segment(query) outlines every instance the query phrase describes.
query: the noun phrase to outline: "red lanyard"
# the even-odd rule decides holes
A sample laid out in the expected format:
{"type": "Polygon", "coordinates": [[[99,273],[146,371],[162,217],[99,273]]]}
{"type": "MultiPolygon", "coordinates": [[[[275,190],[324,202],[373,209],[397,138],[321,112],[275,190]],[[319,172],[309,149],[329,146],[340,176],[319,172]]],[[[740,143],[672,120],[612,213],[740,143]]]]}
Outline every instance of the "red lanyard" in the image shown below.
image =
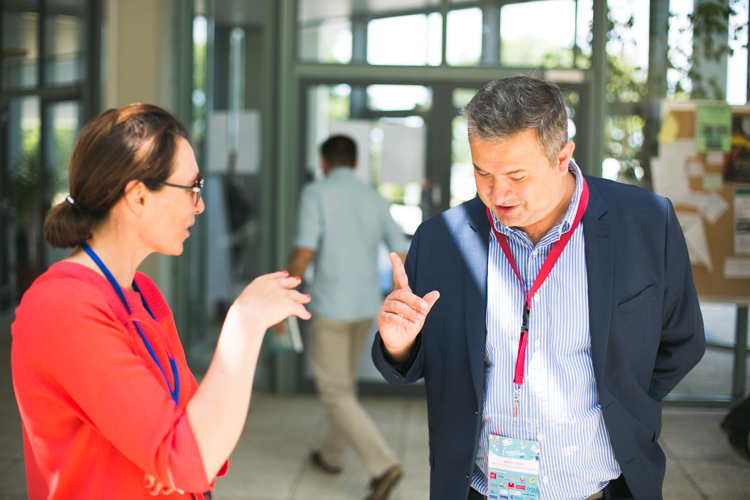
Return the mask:
{"type": "Polygon", "coordinates": [[[494,234],[514,272],[526,296],[522,317],[522,328],[513,381],[517,386],[514,392],[514,420],[517,420],[518,406],[518,390],[523,383],[526,350],[528,335],[528,328],[531,299],[539,289],[551,272],[554,266],[580,222],[588,204],[589,194],[586,179],[582,177],[582,192],[574,221],[569,231],[562,234],[559,239],[553,246],[543,264],[532,286],[531,290],[527,293],[522,279],[516,265],[505,235],[496,230],[490,209],[486,208],[487,216],[494,234]]]}

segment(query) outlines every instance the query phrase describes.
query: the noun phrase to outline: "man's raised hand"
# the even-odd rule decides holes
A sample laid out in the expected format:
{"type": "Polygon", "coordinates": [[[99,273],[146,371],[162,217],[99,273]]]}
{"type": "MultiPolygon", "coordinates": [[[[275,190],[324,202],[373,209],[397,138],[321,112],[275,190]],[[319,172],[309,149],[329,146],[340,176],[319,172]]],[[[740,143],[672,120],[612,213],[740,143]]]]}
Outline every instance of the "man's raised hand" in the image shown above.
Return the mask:
{"type": "Polygon", "coordinates": [[[392,358],[401,364],[405,363],[411,355],[415,338],[422,329],[426,316],[440,296],[439,291],[432,291],[421,298],[411,292],[402,261],[396,253],[391,253],[390,258],[393,268],[394,291],[388,295],[378,315],[378,328],[385,347],[392,358]]]}

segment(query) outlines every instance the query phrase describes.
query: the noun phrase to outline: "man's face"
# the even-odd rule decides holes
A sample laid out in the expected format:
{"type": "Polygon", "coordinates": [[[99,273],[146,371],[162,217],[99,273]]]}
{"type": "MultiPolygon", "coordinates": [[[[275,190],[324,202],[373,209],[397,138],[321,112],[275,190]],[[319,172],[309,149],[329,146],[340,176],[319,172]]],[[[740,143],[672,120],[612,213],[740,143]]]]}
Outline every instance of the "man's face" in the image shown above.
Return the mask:
{"type": "Polygon", "coordinates": [[[551,229],[559,220],[550,221],[556,217],[563,205],[567,206],[566,195],[569,191],[570,181],[568,166],[574,147],[573,143],[566,143],[555,163],[551,165],[536,136],[536,130],[528,130],[518,133],[501,142],[491,142],[470,136],[470,145],[478,194],[481,199],[503,225],[518,228],[530,234],[541,228],[551,229]]]}

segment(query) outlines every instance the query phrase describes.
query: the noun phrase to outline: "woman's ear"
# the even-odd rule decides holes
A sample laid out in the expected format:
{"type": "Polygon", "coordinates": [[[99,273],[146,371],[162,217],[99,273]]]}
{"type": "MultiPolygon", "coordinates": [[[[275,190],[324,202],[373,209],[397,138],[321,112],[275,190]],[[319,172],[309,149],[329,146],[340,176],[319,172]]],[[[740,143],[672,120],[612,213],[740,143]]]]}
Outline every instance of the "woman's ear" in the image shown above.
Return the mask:
{"type": "Polygon", "coordinates": [[[133,211],[135,213],[140,214],[144,207],[146,199],[148,195],[148,190],[140,180],[134,179],[127,183],[124,192],[124,201],[129,210],[133,211]]]}

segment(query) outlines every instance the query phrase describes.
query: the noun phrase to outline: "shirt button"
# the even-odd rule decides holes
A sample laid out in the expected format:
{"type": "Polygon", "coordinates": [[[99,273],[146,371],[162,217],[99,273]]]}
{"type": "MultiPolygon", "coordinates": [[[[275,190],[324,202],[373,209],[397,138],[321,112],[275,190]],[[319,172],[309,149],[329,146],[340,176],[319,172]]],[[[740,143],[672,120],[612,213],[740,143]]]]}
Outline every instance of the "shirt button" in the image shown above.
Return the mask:
{"type": "MultiPolygon", "coordinates": [[[[539,441],[543,440],[544,436],[542,433],[539,433],[537,436],[537,440],[539,441]]],[[[545,482],[546,482],[546,477],[544,478],[545,482]]]]}
{"type": "Polygon", "coordinates": [[[543,477],[543,482],[546,483],[548,482],[548,477],[546,476],[543,477]]]}
{"type": "Polygon", "coordinates": [[[535,347],[539,348],[540,346],[540,341],[538,340],[536,340],[534,346],[535,344],[535,347]]]}
{"type": "Polygon", "coordinates": [[[540,299],[539,295],[535,295],[534,297],[534,301],[537,302],[541,301],[540,300],[540,299]]]}
{"type": "Polygon", "coordinates": [[[531,255],[533,256],[531,257],[536,257],[538,255],[538,251],[537,250],[533,250],[531,255]]]}

